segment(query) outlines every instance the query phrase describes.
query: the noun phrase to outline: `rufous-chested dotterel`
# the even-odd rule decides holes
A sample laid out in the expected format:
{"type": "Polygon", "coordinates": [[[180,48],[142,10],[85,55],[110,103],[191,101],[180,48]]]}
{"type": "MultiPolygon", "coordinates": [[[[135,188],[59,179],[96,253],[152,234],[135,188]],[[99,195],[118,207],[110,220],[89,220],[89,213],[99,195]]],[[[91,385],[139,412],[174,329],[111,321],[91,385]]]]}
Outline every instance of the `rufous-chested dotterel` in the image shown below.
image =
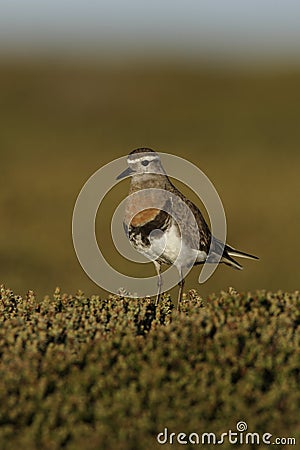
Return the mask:
{"type": "Polygon", "coordinates": [[[227,244],[223,244],[211,235],[210,230],[197,206],[182,194],[171,182],[162,166],[159,155],[154,151],[148,148],[139,148],[131,152],[127,157],[128,168],[116,178],[120,179],[131,175],[131,182],[124,220],[124,228],[131,243],[135,249],[153,261],[158,275],[158,291],[155,304],[158,304],[162,289],[161,264],[171,265],[176,264],[180,277],[177,309],[179,309],[184,285],[183,268],[207,262],[215,262],[217,255],[221,262],[237,269],[243,268],[233,257],[242,257],[252,259],[258,259],[256,256],[237,250],[227,244]]]}

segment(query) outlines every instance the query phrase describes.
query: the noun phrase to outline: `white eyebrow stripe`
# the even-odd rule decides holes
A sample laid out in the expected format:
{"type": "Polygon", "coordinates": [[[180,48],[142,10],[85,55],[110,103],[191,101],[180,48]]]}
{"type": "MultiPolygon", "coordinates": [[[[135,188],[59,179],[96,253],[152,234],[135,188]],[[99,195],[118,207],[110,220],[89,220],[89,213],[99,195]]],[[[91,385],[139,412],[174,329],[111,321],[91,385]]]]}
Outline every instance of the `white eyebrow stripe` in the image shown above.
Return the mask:
{"type": "Polygon", "coordinates": [[[130,158],[129,156],[128,161],[131,162],[141,162],[146,160],[148,161],[159,160],[159,157],[157,156],[151,156],[145,155],[145,156],[137,158],[130,158]]]}

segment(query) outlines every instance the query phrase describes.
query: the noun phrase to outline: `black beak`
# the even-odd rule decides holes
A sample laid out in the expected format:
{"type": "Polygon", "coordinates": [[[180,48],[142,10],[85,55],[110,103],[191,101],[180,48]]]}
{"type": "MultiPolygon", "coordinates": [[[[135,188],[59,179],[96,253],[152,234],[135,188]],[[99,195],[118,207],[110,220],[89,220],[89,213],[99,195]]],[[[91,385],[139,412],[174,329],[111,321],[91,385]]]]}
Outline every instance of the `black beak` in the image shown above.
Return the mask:
{"type": "Polygon", "coordinates": [[[118,175],[116,179],[118,180],[126,177],[132,175],[130,174],[134,173],[134,169],[133,171],[129,166],[128,168],[124,170],[121,174],[118,175]]]}

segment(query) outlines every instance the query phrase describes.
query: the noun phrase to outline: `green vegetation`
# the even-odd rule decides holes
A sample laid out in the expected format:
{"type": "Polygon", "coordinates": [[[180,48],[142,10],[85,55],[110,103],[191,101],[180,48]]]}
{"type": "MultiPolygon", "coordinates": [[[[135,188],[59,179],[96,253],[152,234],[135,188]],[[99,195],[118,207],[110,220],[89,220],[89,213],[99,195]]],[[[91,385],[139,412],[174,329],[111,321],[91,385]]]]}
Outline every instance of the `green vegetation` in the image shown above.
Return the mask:
{"type": "MultiPolygon", "coordinates": [[[[101,300],[98,296],[87,297],[80,291],[74,296],[63,294],[57,288],[53,296],[38,300],[30,290],[24,299],[2,286],[0,301],[0,394],[1,398],[0,421],[0,446],[2,450],[68,449],[143,450],[158,447],[155,436],[166,427],[173,432],[213,432],[219,434],[235,428],[238,421],[247,421],[248,431],[300,438],[299,414],[300,404],[299,384],[300,380],[300,292],[291,293],[259,291],[253,294],[241,294],[232,289],[217,296],[213,295],[204,300],[193,290],[184,296],[182,313],[178,313],[173,307],[170,297],[165,294],[160,306],[156,309],[151,299],[139,300],[113,296],[101,300]]],[[[183,448],[178,445],[166,446],[162,448],[183,448]]]]}

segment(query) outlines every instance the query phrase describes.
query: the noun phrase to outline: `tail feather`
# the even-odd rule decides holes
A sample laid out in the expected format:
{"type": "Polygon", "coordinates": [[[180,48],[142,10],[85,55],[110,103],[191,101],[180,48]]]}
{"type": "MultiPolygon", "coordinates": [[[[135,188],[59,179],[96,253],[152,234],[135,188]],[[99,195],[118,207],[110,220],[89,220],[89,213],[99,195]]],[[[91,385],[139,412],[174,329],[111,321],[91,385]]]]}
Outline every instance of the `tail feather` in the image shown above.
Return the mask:
{"type": "Polygon", "coordinates": [[[243,266],[236,261],[233,257],[239,257],[251,259],[258,260],[259,258],[253,255],[238,250],[226,244],[225,245],[219,240],[213,237],[212,236],[213,241],[212,242],[212,255],[222,255],[221,261],[227,265],[239,270],[243,269],[243,266]]]}
{"type": "Polygon", "coordinates": [[[225,250],[226,248],[226,253],[231,256],[239,257],[256,260],[260,259],[256,256],[234,249],[234,248],[227,245],[226,244],[225,250]]]}
{"type": "Polygon", "coordinates": [[[236,261],[228,254],[224,255],[223,255],[221,259],[221,262],[225,263],[227,265],[239,270],[242,270],[243,268],[243,266],[241,265],[236,261]]]}

